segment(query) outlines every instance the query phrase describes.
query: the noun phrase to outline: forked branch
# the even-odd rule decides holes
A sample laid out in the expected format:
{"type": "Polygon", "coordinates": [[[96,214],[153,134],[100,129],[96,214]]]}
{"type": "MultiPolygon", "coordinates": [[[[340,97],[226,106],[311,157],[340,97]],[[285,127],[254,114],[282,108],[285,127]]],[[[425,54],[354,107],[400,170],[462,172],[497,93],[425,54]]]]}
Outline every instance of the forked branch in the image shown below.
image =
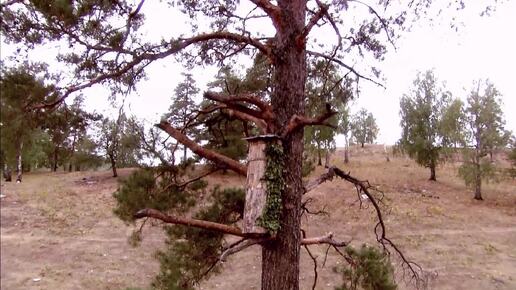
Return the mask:
{"type": "Polygon", "coordinates": [[[408,270],[415,281],[417,288],[420,288],[422,283],[427,282],[419,274],[423,272],[421,266],[407,259],[401,250],[386,236],[386,229],[381,210],[377,200],[371,193],[370,190],[377,190],[367,181],[362,181],[338,168],[334,166],[329,168],[327,172],[322,175],[318,178],[308,183],[305,187],[305,192],[311,190],[320,184],[329,180],[336,176],[345,180],[353,184],[355,187],[360,198],[362,194],[366,195],[373,206],[378,219],[378,221],[374,229],[377,241],[381,244],[384,250],[388,254],[390,254],[389,247],[393,249],[400,258],[404,269],[408,270]]]}
{"type": "Polygon", "coordinates": [[[308,54],[313,56],[322,58],[340,65],[342,66],[354,74],[357,78],[361,78],[365,80],[369,81],[381,87],[385,88],[386,87],[382,84],[368,77],[363,75],[355,70],[354,68],[347,64],[342,61],[336,57],[313,51],[307,51],[308,54]]]}
{"type": "Polygon", "coordinates": [[[260,8],[269,16],[272,21],[272,22],[276,29],[279,29],[281,26],[282,19],[280,10],[277,6],[273,4],[268,0],[252,0],[250,1],[256,5],[256,6],[260,8]]]}
{"type": "Polygon", "coordinates": [[[326,103],[326,112],[318,117],[312,118],[297,115],[293,115],[289,121],[289,122],[280,136],[284,138],[289,135],[298,130],[303,128],[304,126],[311,125],[322,125],[331,127],[335,127],[325,121],[338,113],[332,110],[330,105],[326,103]]]}

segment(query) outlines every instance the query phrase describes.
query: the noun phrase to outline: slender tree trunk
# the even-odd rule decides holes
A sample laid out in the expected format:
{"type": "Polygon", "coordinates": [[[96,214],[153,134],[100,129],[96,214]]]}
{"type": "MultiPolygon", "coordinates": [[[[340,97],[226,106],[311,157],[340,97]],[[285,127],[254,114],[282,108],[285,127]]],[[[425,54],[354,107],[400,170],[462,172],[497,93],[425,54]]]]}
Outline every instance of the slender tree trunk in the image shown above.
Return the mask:
{"type": "Polygon", "coordinates": [[[183,161],[186,162],[187,158],[187,146],[183,146],[183,161]]]}
{"type": "Polygon", "coordinates": [[[325,158],[325,168],[328,168],[330,165],[330,152],[329,149],[326,153],[325,158]]]}
{"type": "Polygon", "coordinates": [[[475,163],[475,192],[474,199],[479,200],[483,200],[481,193],[482,174],[481,169],[482,147],[482,141],[480,128],[477,128],[476,135],[475,133],[476,142],[476,146],[474,159],[475,163]]]}
{"type": "MultiPolygon", "coordinates": [[[[300,216],[301,196],[303,191],[302,176],[303,130],[300,130],[288,136],[282,141],[285,159],[285,167],[284,174],[286,186],[282,195],[283,210],[280,223],[281,227],[274,240],[265,244],[262,248],[262,290],[299,290],[299,270],[301,234],[300,229],[300,216]]],[[[306,1],[293,0],[291,1],[277,1],[282,11],[281,15],[285,21],[281,21],[273,45],[276,57],[275,61],[274,86],[271,101],[276,118],[274,126],[276,132],[285,127],[293,114],[304,115],[304,95],[306,79],[306,53],[304,41],[297,41],[305,25],[305,17],[306,1]]]]}
{"type": "Polygon", "coordinates": [[[52,169],[55,172],[57,172],[58,166],[58,148],[57,146],[54,150],[53,154],[52,169]]]}
{"type": "Polygon", "coordinates": [[[319,145],[317,145],[318,161],[318,166],[322,166],[322,162],[321,149],[319,143],[316,143],[319,145]]]}
{"type": "Polygon", "coordinates": [[[5,182],[11,182],[12,180],[12,174],[11,170],[7,164],[8,163],[4,163],[3,174],[3,175],[5,182]]]}
{"type": "Polygon", "coordinates": [[[117,177],[118,176],[117,173],[116,161],[113,155],[109,155],[110,160],[111,164],[112,171],[113,173],[113,177],[117,177]]]}
{"type": "Polygon", "coordinates": [[[344,159],[344,162],[347,163],[349,163],[349,143],[347,137],[345,139],[344,159]]]}
{"type": "Polygon", "coordinates": [[[361,143],[361,148],[364,148],[364,143],[361,143]]]}
{"type": "Polygon", "coordinates": [[[430,168],[430,172],[431,172],[429,180],[432,181],[436,181],[436,165],[432,163],[429,168],[430,168]]]}
{"type": "Polygon", "coordinates": [[[480,164],[479,159],[478,161],[475,165],[475,192],[474,199],[479,200],[483,200],[481,193],[481,182],[482,184],[481,173],[480,164]]]}
{"type": "Polygon", "coordinates": [[[22,174],[23,170],[22,165],[22,155],[23,145],[23,141],[20,141],[17,148],[16,159],[16,175],[17,173],[16,181],[17,183],[22,182],[22,174]]]}
{"type": "Polygon", "coordinates": [[[69,160],[69,166],[68,171],[71,172],[72,172],[73,166],[72,167],[74,152],[75,154],[75,148],[77,136],[77,134],[76,132],[73,136],[73,138],[71,152],[69,160]]]}

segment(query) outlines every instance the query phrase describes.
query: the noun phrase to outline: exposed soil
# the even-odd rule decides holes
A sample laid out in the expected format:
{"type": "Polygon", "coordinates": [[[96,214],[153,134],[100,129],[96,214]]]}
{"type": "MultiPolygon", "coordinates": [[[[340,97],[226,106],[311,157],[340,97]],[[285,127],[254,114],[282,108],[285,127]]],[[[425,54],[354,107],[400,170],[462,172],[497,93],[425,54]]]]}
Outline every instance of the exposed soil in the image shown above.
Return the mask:
{"type": "MultiPolygon", "coordinates": [[[[1,289],[124,289],[128,287],[147,288],[160,267],[153,255],[163,244],[164,235],[159,227],[145,227],[142,245],[134,249],[126,242],[134,227],[123,223],[111,213],[115,203],[111,193],[118,187],[116,180],[107,172],[33,173],[25,175],[23,183],[2,183],[1,216],[1,289]]],[[[388,163],[380,145],[352,150],[351,163],[343,165],[343,152],[338,151],[333,158],[333,163],[360,178],[369,180],[385,193],[384,209],[388,235],[410,259],[423,267],[427,274],[430,289],[516,289],[516,185],[516,181],[508,179],[496,184],[489,184],[484,187],[484,202],[475,201],[471,192],[456,175],[458,164],[449,164],[437,169],[437,182],[428,182],[429,170],[418,167],[412,161],[402,157],[391,157],[388,163]]],[[[305,196],[311,199],[310,208],[315,211],[323,209],[331,215],[306,216],[302,221],[308,236],[319,236],[331,231],[338,240],[352,240],[352,245],[375,244],[373,229],[377,219],[365,200],[360,208],[357,195],[352,186],[340,180],[322,185],[305,196]]],[[[199,289],[260,289],[261,255],[259,247],[252,247],[230,257],[224,265],[222,272],[199,285],[199,289]]],[[[325,256],[326,246],[313,246],[311,250],[316,255],[319,264],[317,289],[333,289],[341,280],[333,269],[345,262],[333,250],[329,251],[325,266],[321,267],[325,256]]],[[[311,289],[314,275],[312,259],[303,251],[301,265],[301,289],[311,289]]],[[[230,174],[219,174],[209,177],[210,184],[241,185],[245,180],[230,174]]],[[[414,289],[413,285],[400,282],[400,289],[414,289]]],[[[131,169],[122,169],[119,173],[122,178],[128,175],[131,169]]],[[[401,280],[403,272],[399,266],[397,274],[401,280]]],[[[314,175],[322,173],[324,168],[318,168],[314,175]]]]}

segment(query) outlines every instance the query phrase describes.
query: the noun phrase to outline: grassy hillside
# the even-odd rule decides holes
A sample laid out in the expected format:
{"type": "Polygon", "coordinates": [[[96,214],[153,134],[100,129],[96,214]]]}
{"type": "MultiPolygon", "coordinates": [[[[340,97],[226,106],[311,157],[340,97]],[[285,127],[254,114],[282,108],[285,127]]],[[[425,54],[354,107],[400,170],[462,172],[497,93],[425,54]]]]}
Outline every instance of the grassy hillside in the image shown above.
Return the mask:
{"type": "MultiPolygon", "coordinates": [[[[152,255],[164,242],[160,226],[145,228],[142,246],[135,249],[128,245],[127,239],[134,227],[125,225],[112,214],[114,203],[111,193],[116,189],[117,184],[108,171],[91,172],[26,174],[23,184],[2,183],[1,216],[1,289],[123,289],[130,286],[143,288],[149,284],[159,267],[152,255]]],[[[486,184],[484,191],[485,202],[473,201],[472,193],[456,175],[458,164],[447,164],[437,169],[437,182],[427,182],[429,172],[404,157],[390,157],[390,162],[386,161],[383,146],[366,146],[366,148],[352,148],[351,163],[343,165],[343,151],[337,151],[332,159],[332,163],[376,185],[385,193],[384,206],[388,235],[400,246],[410,259],[420,264],[428,273],[432,289],[516,289],[516,180],[505,180],[497,184],[486,184]]],[[[310,208],[314,210],[324,209],[330,215],[306,216],[303,220],[303,227],[309,236],[317,236],[332,231],[339,240],[352,240],[353,245],[375,244],[373,230],[375,216],[366,201],[361,209],[354,188],[345,181],[336,180],[321,186],[307,194],[306,198],[311,198],[310,208]]],[[[260,289],[260,249],[254,247],[230,257],[224,265],[222,273],[203,283],[198,289],[260,289]]],[[[341,279],[332,269],[343,262],[331,249],[324,267],[319,269],[318,289],[332,289],[341,279]]],[[[314,277],[312,261],[303,250],[302,261],[301,289],[310,289],[314,277]]],[[[219,174],[207,178],[211,185],[243,185],[246,179],[230,174],[219,174]]],[[[312,247],[321,267],[326,251],[326,246],[312,247]]],[[[120,178],[128,175],[131,169],[123,169],[120,178]]],[[[410,285],[399,284],[401,289],[412,289],[410,285]]],[[[324,168],[317,168],[314,176],[323,172],[324,168]]]]}

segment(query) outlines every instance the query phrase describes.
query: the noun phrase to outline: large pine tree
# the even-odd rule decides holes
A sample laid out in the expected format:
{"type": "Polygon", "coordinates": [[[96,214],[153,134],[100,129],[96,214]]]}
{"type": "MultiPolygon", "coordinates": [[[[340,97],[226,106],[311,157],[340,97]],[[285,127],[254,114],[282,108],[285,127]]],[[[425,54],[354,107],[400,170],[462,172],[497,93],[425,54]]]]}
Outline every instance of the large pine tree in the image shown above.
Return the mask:
{"type": "MultiPolygon", "coordinates": [[[[330,106],[322,115],[310,116],[305,113],[305,103],[308,57],[332,62],[357,80],[373,80],[365,74],[366,68],[355,69],[352,58],[383,59],[388,42],[393,42],[396,30],[423,13],[429,0],[412,1],[399,5],[391,1],[379,0],[369,4],[361,1],[339,0],[330,2],[298,0],[204,1],[160,1],[163,10],[170,7],[188,16],[191,31],[177,31],[167,26],[162,29],[160,38],[146,37],[142,30],[153,14],[144,8],[151,4],[144,1],[55,1],[9,1],[2,5],[1,28],[7,40],[31,47],[51,41],[66,42],[72,49],[59,56],[59,60],[76,75],[63,88],[60,99],[33,108],[51,107],[76,92],[96,84],[108,85],[116,92],[124,92],[144,77],[148,66],[177,56],[188,65],[220,64],[245,54],[259,54],[271,65],[270,92],[233,94],[206,92],[203,97],[217,103],[218,109],[230,112],[233,117],[253,124],[261,134],[273,134],[279,137],[283,159],[281,173],[284,186],[278,187],[281,199],[279,223],[280,227],[274,238],[262,242],[262,289],[299,289],[299,264],[302,239],[301,230],[302,196],[312,185],[303,186],[301,170],[303,158],[303,130],[305,126],[322,124],[335,113],[330,106]]],[[[245,176],[247,169],[245,164],[199,144],[164,119],[157,126],[195,153],[221,167],[245,176]]],[[[139,212],[138,217],[150,216],[160,218],[169,222],[200,226],[245,237],[237,228],[219,223],[189,223],[182,219],[148,210],[139,212]]],[[[306,239],[303,243],[335,243],[329,237],[317,239],[306,239]]],[[[379,241],[388,244],[382,224],[376,227],[379,241]]],[[[341,171],[333,169],[333,173],[357,184],[360,182],[341,171]]]]}

